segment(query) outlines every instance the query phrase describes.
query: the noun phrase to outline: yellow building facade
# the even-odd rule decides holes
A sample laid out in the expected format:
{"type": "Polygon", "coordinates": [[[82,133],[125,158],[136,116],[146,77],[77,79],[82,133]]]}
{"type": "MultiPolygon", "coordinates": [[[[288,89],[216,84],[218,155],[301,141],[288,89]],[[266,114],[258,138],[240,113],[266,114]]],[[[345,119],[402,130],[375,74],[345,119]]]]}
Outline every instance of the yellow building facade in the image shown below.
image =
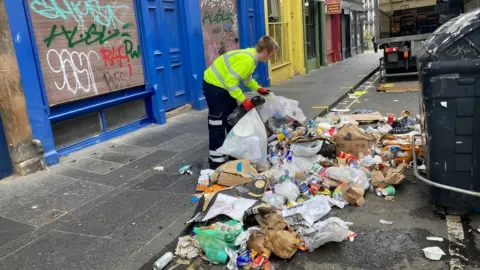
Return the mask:
{"type": "Polygon", "coordinates": [[[265,16],[267,28],[267,34],[275,38],[279,44],[280,50],[269,62],[269,75],[271,84],[274,85],[300,74],[305,74],[306,70],[305,66],[304,47],[304,34],[303,11],[303,0],[265,0],[265,16]]]}

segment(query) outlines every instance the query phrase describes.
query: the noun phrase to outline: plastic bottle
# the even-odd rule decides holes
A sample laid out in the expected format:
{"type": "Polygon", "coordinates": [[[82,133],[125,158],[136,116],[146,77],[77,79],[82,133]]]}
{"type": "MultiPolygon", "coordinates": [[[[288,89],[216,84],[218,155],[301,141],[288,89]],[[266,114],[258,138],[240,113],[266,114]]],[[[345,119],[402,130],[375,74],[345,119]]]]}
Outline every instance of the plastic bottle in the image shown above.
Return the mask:
{"type": "Polygon", "coordinates": [[[153,270],[161,270],[165,268],[173,259],[174,256],[172,252],[168,252],[166,253],[154,263],[153,268],[153,270]]]}

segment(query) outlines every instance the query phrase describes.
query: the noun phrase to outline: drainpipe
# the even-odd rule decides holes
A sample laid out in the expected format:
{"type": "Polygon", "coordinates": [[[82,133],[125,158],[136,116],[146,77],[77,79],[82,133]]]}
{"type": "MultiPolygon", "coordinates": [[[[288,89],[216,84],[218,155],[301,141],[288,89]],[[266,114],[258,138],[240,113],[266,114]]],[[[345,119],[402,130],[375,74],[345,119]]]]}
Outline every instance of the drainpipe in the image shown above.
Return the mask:
{"type": "Polygon", "coordinates": [[[35,172],[44,168],[43,149],[40,141],[34,141],[27,111],[26,103],[22,85],[21,84],[17,61],[14,50],[12,37],[4,3],[4,0],[0,0],[0,85],[1,89],[0,94],[0,114],[3,120],[4,129],[14,173],[18,175],[26,175],[35,172]]]}

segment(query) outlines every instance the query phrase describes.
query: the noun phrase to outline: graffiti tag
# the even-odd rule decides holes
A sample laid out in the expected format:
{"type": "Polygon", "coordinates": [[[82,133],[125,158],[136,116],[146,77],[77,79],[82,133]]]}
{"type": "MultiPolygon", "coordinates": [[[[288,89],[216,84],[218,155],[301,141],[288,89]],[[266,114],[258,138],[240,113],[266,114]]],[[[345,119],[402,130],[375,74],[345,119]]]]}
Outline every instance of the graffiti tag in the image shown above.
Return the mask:
{"type": "Polygon", "coordinates": [[[201,8],[207,7],[211,8],[215,8],[217,7],[229,10],[229,11],[233,11],[234,9],[234,3],[230,0],[201,0],[201,8]]]}
{"type": "MultiPolygon", "coordinates": [[[[47,38],[44,39],[44,42],[47,48],[48,48],[57,37],[63,36],[67,41],[67,47],[72,48],[79,44],[91,45],[98,42],[101,45],[110,40],[117,37],[131,38],[131,34],[126,32],[122,33],[118,29],[108,30],[106,26],[102,26],[98,30],[96,24],[92,24],[87,30],[86,32],[79,31],[79,27],[75,26],[72,30],[68,30],[63,26],[61,26],[59,31],[56,30],[58,29],[57,25],[53,25],[51,29],[50,34],[47,38]]],[[[127,23],[122,26],[122,29],[125,30],[133,25],[127,23]]]]}
{"type": "Polygon", "coordinates": [[[207,23],[211,24],[224,22],[228,22],[235,23],[235,19],[236,14],[233,12],[222,9],[219,9],[215,11],[211,11],[205,10],[203,16],[203,20],[202,22],[203,24],[207,23]]]}
{"type": "Polygon", "coordinates": [[[47,53],[47,62],[52,72],[57,74],[59,73],[63,75],[63,81],[59,84],[56,80],[54,83],[56,88],[61,91],[65,89],[76,95],[79,90],[89,94],[92,89],[94,93],[97,93],[97,89],[90,61],[91,55],[96,56],[98,60],[99,58],[97,53],[93,51],[89,51],[88,53],[81,52],[81,53],[75,51],[71,52],[65,49],[59,52],[51,48],[47,53]],[[69,78],[74,77],[75,85],[70,85],[69,78]],[[79,77],[86,77],[86,83],[82,83],[79,77]],[[58,69],[54,67],[58,65],[58,69]]]}
{"type": "Polygon", "coordinates": [[[129,7],[125,5],[103,5],[99,4],[99,0],[70,0],[72,1],[64,0],[34,0],[30,2],[30,9],[34,12],[46,18],[53,19],[60,19],[67,20],[71,18],[80,25],[84,25],[85,19],[87,17],[92,17],[95,24],[102,25],[108,27],[112,26],[115,28],[125,24],[116,17],[115,12],[122,9],[129,9],[129,7]]]}
{"type": "Polygon", "coordinates": [[[124,60],[125,61],[129,68],[129,73],[131,77],[133,73],[132,68],[130,62],[130,57],[128,54],[124,53],[125,49],[125,47],[124,46],[120,46],[116,48],[102,48],[100,51],[104,64],[105,67],[111,67],[115,65],[116,62],[118,66],[118,67],[123,68],[124,64],[124,60]]]}
{"type": "Polygon", "coordinates": [[[129,81],[124,73],[125,72],[118,71],[120,72],[115,72],[112,74],[109,72],[105,72],[105,73],[103,77],[110,91],[113,90],[130,86],[130,82],[129,81]]]}

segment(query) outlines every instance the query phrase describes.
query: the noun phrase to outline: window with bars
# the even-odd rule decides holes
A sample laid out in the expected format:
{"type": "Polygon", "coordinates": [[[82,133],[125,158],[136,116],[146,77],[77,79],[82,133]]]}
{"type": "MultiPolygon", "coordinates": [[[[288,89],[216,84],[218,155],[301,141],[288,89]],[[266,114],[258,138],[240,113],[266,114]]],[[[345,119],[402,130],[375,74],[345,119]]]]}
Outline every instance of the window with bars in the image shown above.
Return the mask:
{"type": "Polygon", "coordinates": [[[289,62],[288,48],[287,44],[288,40],[288,23],[286,20],[286,16],[284,16],[284,10],[281,9],[282,5],[282,0],[268,0],[268,23],[269,35],[273,37],[277,42],[279,46],[279,50],[273,57],[270,61],[273,67],[281,65],[289,62]]]}
{"type": "Polygon", "coordinates": [[[316,25],[314,10],[314,2],[311,0],[305,0],[304,2],[305,16],[306,36],[307,58],[309,59],[314,58],[317,56],[316,45],[316,37],[315,33],[316,25]]]}

